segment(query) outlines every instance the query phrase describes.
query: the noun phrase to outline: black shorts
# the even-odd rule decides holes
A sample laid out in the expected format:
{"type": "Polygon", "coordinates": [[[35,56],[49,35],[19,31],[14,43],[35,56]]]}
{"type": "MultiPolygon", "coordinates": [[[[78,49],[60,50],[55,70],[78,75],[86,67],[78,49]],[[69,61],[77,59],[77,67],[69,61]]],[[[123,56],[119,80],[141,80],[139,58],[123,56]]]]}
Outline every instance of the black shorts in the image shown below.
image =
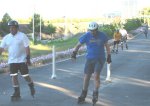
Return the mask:
{"type": "Polygon", "coordinates": [[[120,42],[120,40],[116,41],[114,41],[114,45],[121,43],[120,42]]]}
{"type": "Polygon", "coordinates": [[[10,75],[12,75],[13,77],[13,75],[18,73],[19,72],[22,74],[20,75],[25,75],[29,73],[28,67],[26,63],[13,63],[9,64],[10,75]]]}

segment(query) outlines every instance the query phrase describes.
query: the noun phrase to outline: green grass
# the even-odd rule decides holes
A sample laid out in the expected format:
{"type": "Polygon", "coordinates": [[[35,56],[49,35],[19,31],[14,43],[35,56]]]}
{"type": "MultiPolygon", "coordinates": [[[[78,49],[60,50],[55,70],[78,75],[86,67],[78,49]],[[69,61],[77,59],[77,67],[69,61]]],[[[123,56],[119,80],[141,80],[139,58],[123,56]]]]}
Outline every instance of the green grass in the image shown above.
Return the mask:
{"type": "Polygon", "coordinates": [[[30,47],[31,57],[35,57],[48,54],[51,52],[51,48],[47,45],[43,45],[41,44],[33,45],[31,43],[30,47]]]}
{"type": "Polygon", "coordinates": [[[56,51],[61,51],[73,48],[77,43],[78,41],[78,37],[80,36],[75,36],[71,38],[70,39],[57,41],[51,42],[48,43],[48,45],[52,47],[52,45],[54,45],[56,49],[56,51]]]}

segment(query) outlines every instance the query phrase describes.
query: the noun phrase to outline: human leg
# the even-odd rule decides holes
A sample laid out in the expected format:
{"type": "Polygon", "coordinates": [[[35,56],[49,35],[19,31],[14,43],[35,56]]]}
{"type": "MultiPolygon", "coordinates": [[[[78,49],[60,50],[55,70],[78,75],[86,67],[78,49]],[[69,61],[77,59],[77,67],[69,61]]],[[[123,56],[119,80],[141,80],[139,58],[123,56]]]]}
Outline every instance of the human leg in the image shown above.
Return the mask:
{"type": "Polygon", "coordinates": [[[92,66],[93,68],[91,60],[87,60],[85,65],[84,72],[83,85],[82,91],[80,96],[78,98],[78,103],[83,103],[84,102],[87,95],[89,83],[91,76],[92,72],[89,71],[92,70],[92,66]]]}
{"type": "Polygon", "coordinates": [[[29,89],[30,87],[31,94],[34,98],[35,92],[34,83],[33,82],[30,76],[29,77],[29,73],[28,75],[26,74],[27,75],[22,75],[24,78],[28,83],[29,89]]]}
{"type": "Polygon", "coordinates": [[[35,92],[34,84],[32,78],[30,77],[28,68],[27,64],[23,63],[20,63],[20,71],[23,78],[24,76],[24,78],[28,83],[29,89],[30,87],[31,95],[34,96],[35,92]]]}
{"type": "Polygon", "coordinates": [[[124,41],[124,43],[126,47],[126,49],[128,49],[127,40],[126,38],[124,41]]]}
{"type": "Polygon", "coordinates": [[[123,41],[121,41],[121,48],[123,51],[123,41]]]}
{"type": "Polygon", "coordinates": [[[146,39],[147,37],[148,32],[146,30],[145,35],[146,39]]]}
{"type": "Polygon", "coordinates": [[[17,64],[13,63],[9,65],[10,74],[12,82],[12,85],[14,89],[14,93],[11,95],[11,99],[12,101],[17,100],[20,98],[20,90],[18,78],[18,68],[17,64]]]}
{"type": "Polygon", "coordinates": [[[115,52],[116,46],[116,41],[114,41],[113,50],[113,52],[115,52]]]}
{"type": "Polygon", "coordinates": [[[118,46],[120,42],[120,40],[118,40],[117,43],[117,51],[115,52],[118,52],[118,46]]]}
{"type": "Polygon", "coordinates": [[[104,60],[98,60],[95,62],[94,73],[94,86],[93,95],[93,99],[92,100],[94,105],[98,100],[98,95],[100,84],[100,74],[102,69],[104,65],[104,60]]]}
{"type": "Polygon", "coordinates": [[[91,76],[91,74],[86,74],[84,75],[83,84],[83,90],[87,91],[88,89],[89,83],[91,76]]]}
{"type": "Polygon", "coordinates": [[[98,91],[98,90],[100,86],[100,74],[98,73],[94,73],[94,91],[98,91]]]}
{"type": "Polygon", "coordinates": [[[13,77],[12,75],[12,82],[14,90],[14,92],[11,96],[12,100],[20,98],[20,89],[18,79],[18,75],[14,75],[13,77]]]}

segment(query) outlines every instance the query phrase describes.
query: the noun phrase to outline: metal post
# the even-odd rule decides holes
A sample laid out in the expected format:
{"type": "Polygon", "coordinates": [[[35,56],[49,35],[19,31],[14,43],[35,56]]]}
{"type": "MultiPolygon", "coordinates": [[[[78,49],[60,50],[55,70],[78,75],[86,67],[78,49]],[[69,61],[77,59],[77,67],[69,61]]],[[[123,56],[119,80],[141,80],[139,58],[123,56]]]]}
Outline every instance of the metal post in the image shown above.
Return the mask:
{"type": "Polygon", "coordinates": [[[40,15],[40,42],[42,38],[41,29],[41,13],[40,15]]]}
{"type": "Polygon", "coordinates": [[[35,35],[34,30],[35,30],[34,21],[34,12],[33,15],[33,24],[32,22],[33,26],[33,31],[32,35],[33,43],[35,41],[35,37],[34,33],[35,35]]]}
{"type": "Polygon", "coordinates": [[[64,17],[65,21],[65,37],[67,37],[67,30],[68,32],[67,25],[67,17],[66,16],[64,17]]]}
{"type": "Polygon", "coordinates": [[[55,65],[55,46],[53,44],[52,53],[52,74],[51,78],[54,79],[56,78],[56,75],[55,70],[56,72],[55,65]]]}
{"type": "Polygon", "coordinates": [[[32,29],[33,33],[32,31],[32,38],[34,44],[35,42],[35,31],[34,33],[35,29],[35,16],[34,18],[35,12],[35,1],[33,1],[33,18],[32,16],[33,21],[32,25],[32,29]]]}
{"type": "Polygon", "coordinates": [[[111,76],[111,68],[110,70],[111,66],[111,63],[108,64],[107,62],[107,74],[106,81],[111,81],[110,74],[111,76]]]}

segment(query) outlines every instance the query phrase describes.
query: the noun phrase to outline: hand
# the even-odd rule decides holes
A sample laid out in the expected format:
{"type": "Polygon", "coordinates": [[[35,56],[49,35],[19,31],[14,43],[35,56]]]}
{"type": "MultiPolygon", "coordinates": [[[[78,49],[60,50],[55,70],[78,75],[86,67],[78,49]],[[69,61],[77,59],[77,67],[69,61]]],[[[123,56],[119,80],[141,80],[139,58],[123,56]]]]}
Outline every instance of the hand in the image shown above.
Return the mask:
{"type": "Polygon", "coordinates": [[[73,59],[76,59],[77,52],[75,51],[73,51],[71,55],[72,60],[73,59]]]}
{"type": "Polygon", "coordinates": [[[107,63],[111,63],[112,61],[111,60],[111,56],[112,55],[108,54],[107,59],[107,63]]]}
{"type": "Polygon", "coordinates": [[[26,63],[27,65],[31,65],[30,56],[28,54],[26,58],[26,63]]]}
{"type": "Polygon", "coordinates": [[[31,65],[31,63],[30,59],[27,59],[26,63],[27,65],[31,65]]]}

